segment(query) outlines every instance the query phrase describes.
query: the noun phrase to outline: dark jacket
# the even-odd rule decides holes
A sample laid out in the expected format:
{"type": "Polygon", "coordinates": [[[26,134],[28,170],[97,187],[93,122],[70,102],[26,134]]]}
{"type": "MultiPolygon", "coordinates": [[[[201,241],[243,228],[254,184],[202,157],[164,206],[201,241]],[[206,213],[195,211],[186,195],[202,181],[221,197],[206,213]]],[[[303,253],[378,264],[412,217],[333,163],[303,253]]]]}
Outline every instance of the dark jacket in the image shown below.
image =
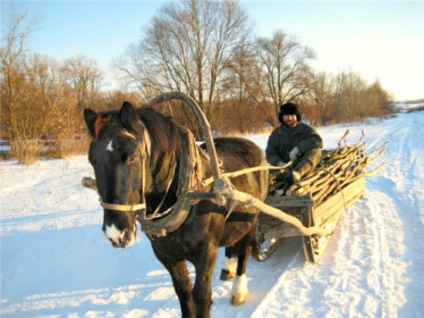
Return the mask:
{"type": "Polygon", "coordinates": [[[289,154],[292,149],[297,146],[301,154],[305,154],[306,152],[315,149],[323,148],[323,143],[322,139],[316,131],[315,129],[302,122],[298,122],[294,127],[288,127],[282,124],[272,132],[268,140],[267,146],[265,151],[267,160],[271,165],[276,165],[282,161],[286,163],[290,161],[289,154]]]}

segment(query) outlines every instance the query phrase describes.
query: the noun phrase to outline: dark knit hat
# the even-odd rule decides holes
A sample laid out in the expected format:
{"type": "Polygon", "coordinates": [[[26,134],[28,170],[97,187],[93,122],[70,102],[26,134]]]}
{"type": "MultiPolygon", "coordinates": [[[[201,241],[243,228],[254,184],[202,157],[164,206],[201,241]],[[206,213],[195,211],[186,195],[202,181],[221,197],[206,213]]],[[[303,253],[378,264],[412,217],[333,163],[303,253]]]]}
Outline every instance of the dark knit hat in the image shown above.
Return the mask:
{"type": "Polygon", "coordinates": [[[302,118],[302,115],[299,110],[297,104],[291,103],[290,102],[288,103],[282,104],[280,107],[280,112],[278,118],[281,123],[283,123],[283,115],[296,115],[298,123],[299,122],[300,122],[302,118]]]}

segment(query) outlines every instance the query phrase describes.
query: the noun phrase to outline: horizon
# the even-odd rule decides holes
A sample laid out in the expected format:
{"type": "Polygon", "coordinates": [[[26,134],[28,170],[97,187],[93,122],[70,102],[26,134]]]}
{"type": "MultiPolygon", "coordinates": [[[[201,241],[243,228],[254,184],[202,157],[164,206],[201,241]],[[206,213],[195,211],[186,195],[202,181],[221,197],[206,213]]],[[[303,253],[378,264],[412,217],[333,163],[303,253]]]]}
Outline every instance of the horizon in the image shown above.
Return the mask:
{"type": "MultiPolygon", "coordinates": [[[[347,71],[353,71],[370,84],[377,80],[381,83],[382,87],[394,96],[395,101],[412,101],[424,98],[424,24],[422,18],[424,11],[424,2],[404,1],[314,1],[259,1],[245,0],[239,2],[255,25],[255,35],[271,37],[274,31],[279,30],[297,38],[300,43],[313,49],[318,57],[310,63],[315,70],[335,74],[347,71]]],[[[12,7],[18,15],[27,11],[28,16],[26,22],[36,19],[40,22],[38,27],[29,38],[28,47],[30,52],[42,54],[61,62],[67,59],[82,56],[96,61],[97,65],[105,74],[105,84],[110,87],[122,85],[118,82],[118,72],[112,70],[112,60],[123,54],[129,45],[140,40],[143,30],[167,1],[18,1],[1,1],[2,21],[9,20],[12,7]]]]}

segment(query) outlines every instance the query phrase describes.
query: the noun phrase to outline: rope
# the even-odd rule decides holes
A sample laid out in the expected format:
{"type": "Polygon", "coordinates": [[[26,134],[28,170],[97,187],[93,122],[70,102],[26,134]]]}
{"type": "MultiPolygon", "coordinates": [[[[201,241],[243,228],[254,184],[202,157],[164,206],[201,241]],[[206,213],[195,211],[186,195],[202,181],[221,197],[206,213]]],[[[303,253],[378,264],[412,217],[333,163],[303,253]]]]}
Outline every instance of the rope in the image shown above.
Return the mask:
{"type": "MultiPolygon", "coordinates": [[[[231,178],[239,176],[245,174],[258,171],[267,170],[280,170],[284,169],[288,167],[293,163],[291,162],[290,162],[285,165],[280,167],[281,166],[260,166],[248,168],[232,172],[224,173],[223,173],[221,177],[224,178],[231,178]]],[[[202,186],[206,186],[211,184],[215,181],[214,178],[215,177],[211,177],[206,179],[202,182],[202,186]]]]}
{"type": "Polygon", "coordinates": [[[330,171],[326,168],[318,168],[315,170],[321,170],[329,174],[335,179],[337,185],[338,193],[339,191],[342,195],[344,209],[346,210],[347,206],[346,207],[346,202],[345,197],[343,191],[341,191],[341,188],[340,183],[337,177],[330,171]]]}

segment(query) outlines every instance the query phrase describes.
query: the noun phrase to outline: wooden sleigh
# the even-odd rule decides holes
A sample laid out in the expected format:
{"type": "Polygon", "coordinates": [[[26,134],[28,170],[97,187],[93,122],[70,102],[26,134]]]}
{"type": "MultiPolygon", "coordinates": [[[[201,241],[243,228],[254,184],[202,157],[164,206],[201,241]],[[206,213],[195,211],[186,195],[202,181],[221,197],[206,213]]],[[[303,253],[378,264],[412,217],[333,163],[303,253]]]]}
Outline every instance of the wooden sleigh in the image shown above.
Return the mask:
{"type": "MultiPolygon", "coordinates": [[[[339,220],[345,209],[364,196],[365,192],[365,182],[364,178],[360,178],[317,206],[310,195],[298,196],[299,197],[287,196],[277,196],[271,195],[267,197],[265,203],[297,218],[306,228],[315,227],[321,228],[333,232],[339,220]]],[[[313,263],[317,262],[322,255],[332,235],[321,236],[313,235],[305,235],[294,226],[266,214],[261,213],[259,218],[258,237],[261,242],[273,242],[263,252],[263,261],[266,261],[276,250],[284,238],[302,236],[302,241],[304,254],[307,261],[313,263]]]]}
{"type": "MultiPolygon", "coordinates": [[[[323,158],[316,168],[297,183],[284,192],[270,188],[272,193],[265,200],[266,204],[298,219],[305,228],[318,228],[333,233],[343,212],[350,206],[365,195],[365,177],[373,175],[386,165],[382,164],[371,171],[365,171],[366,167],[376,161],[383,153],[387,144],[369,153],[365,151],[366,143],[362,143],[364,133],[355,145],[345,145],[344,141],[349,133],[349,129],[341,138],[336,149],[323,151],[323,158]]],[[[322,255],[332,235],[307,235],[289,223],[283,222],[267,214],[260,214],[258,230],[258,242],[267,242],[266,247],[263,251],[263,260],[267,260],[278,247],[284,238],[298,236],[302,236],[303,249],[306,260],[312,263],[317,262],[322,255]]]]}
{"type": "MultiPolygon", "coordinates": [[[[264,202],[246,193],[238,191],[231,183],[231,178],[247,173],[260,170],[278,170],[284,174],[284,167],[260,166],[229,173],[222,173],[219,168],[219,162],[216,153],[209,123],[198,105],[190,98],[182,93],[173,92],[162,94],[151,100],[146,105],[152,106],[165,102],[179,100],[188,106],[203,129],[207,151],[212,165],[212,177],[203,181],[204,185],[213,183],[213,191],[209,193],[199,192],[187,192],[184,197],[184,202],[188,206],[200,199],[212,199],[223,205],[228,199],[241,204],[254,206],[261,212],[259,217],[258,236],[259,241],[266,241],[275,240],[274,244],[265,252],[263,260],[268,259],[284,238],[296,236],[303,236],[303,247],[306,260],[310,262],[316,262],[322,255],[343,211],[365,195],[365,177],[373,174],[384,167],[385,163],[368,173],[364,169],[368,164],[374,162],[385,150],[386,144],[368,154],[365,154],[365,143],[361,143],[363,138],[354,146],[341,145],[349,131],[341,138],[337,149],[323,152],[323,161],[315,169],[289,188],[282,196],[277,190],[273,195],[269,195],[264,202]]],[[[177,227],[181,222],[179,218],[171,215],[151,224],[143,223],[143,231],[156,235],[165,235],[177,227]]],[[[97,189],[96,181],[91,178],[84,178],[82,182],[84,187],[97,189]]]]}

